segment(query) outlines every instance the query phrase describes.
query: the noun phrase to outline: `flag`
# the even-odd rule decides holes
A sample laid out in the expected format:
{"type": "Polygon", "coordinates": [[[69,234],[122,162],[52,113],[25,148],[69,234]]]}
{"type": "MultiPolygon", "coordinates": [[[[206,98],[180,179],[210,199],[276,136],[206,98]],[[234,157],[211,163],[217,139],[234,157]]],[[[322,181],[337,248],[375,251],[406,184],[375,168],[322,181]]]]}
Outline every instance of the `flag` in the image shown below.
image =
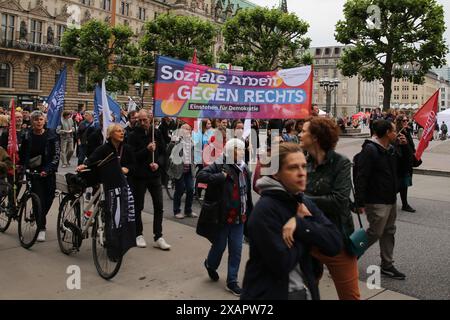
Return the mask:
{"type": "MultiPolygon", "coordinates": [[[[105,139],[106,139],[106,133],[107,129],[112,122],[111,116],[111,112],[109,106],[108,95],[107,97],[105,81],[103,78],[102,82],[101,95],[101,99],[99,104],[99,108],[101,107],[103,119],[103,125],[102,132],[105,139]]],[[[119,119],[120,121],[120,117],[119,115],[119,119]]]]}
{"type": "Polygon", "coordinates": [[[13,162],[13,170],[15,170],[15,166],[18,162],[19,161],[18,150],[18,146],[16,128],[16,119],[15,114],[14,99],[12,99],[10,105],[11,114],[10,117],[10,121],[8,139],[7,152],[13,162]]]}
{"type": "Polygon", "coordinates": [[[192,60],[192,64],[197,64],[197,50],[195,47],[193,56],[192,60]]]}
{"type": "Polygon", "coordinates": [[[65,66],[59,76],[57,81],[50,94],[47,100],[48,105],[47,122],[47,128],[52,129],[56,129],[60,123],[62,110],[64,106],[65,94],[66,84],[67,70],[65,66]]]}
{"type": "Polygon", "coordinates": [[[244,126],[243,134],[242,138],[245,140],[249,135],[250,137],[251,131],[251,119],[245,119],[244,126]]]}
{"type": "Polygon", "coordinates": [[[424,128],[423,134],[421,139],[417,147],[417,150],[415,156],[417,160],[420,160],[422,155],[424,151],[428,146],[430,140],[432,139],[436,120],[436,116],[438,111],[439,97],[439,88],[428,100],[416,113],[413,118],[418,124],[424,128]]]}
{"type": "Polygon", "coordinates": [[[137,105],[135,101],[129,96],[128,99],[128,106],[127,110],[128,112],[133,111],[135,111],[137,109],[137,105]]]}
{"type": "MultiPolygon", "coordinates": [[[[102,87],[96,85],[94,99],[94,123],[97,127],[99,124],[99,115],[102,114],[102,102],[101,104],[102,98],[102,87]]],[[[119,123],[120,123],[121,119],[121,108],[119,104],[109,95],[106,95],[110,112],[114,115],[114,122],[119,123]]]]}

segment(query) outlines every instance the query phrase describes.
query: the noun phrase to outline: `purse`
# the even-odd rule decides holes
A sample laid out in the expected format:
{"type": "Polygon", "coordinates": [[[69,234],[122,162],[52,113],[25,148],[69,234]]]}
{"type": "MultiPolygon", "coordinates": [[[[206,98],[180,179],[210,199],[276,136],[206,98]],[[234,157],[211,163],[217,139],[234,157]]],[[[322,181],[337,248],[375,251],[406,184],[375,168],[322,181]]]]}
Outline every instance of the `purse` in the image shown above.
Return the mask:
{"type": "Polygon", "coordinates": [[[42,165],[42,155],[39,155],[32,158],[30,158],[28,166],[30,169],[34,169],[37,168],[42,165]]]}
{"type": "MultiPolygon", "coordinates": [[[[356,230],[348,237],[347,242],[347,251],[351,254],[357,257],[358,259],[364,254],[368,247],[368,238],[367,233],[363,227],[360,215],[356,209],[356,205],[352,208],[356,210],[353,211],[357,214],[360,228],[356,230]]],[[[354,189],[352,184],[352,193],[354,198],[354,189]]]]}

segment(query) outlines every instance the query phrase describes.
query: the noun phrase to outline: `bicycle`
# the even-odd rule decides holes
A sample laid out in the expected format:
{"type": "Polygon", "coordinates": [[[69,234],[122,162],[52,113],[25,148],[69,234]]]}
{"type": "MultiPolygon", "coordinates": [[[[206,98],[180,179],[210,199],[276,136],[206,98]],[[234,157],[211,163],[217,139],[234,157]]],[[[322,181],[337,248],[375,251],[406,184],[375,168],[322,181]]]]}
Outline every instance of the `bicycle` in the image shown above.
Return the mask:
{"type": "Polygon", "coordinates": [[[89,229],[92,225],[91,235],[92,239],[92,248],[94,264],[99,275],[106,280],[112,279],[118,272],[121,266],[122,260],[122,256],[117,258],[109,256],[107,250],[108,243],[106,237],[106,222],[105,218],[106,210],[103,188],[101,184],[94,188],[96,190],[85,206],[85,200],[83,194],[86,188],[86,184],[80,176],[71,174],[73,175],[66,175],[66,185],[59,183],[60,191],[66,194],[61,202],[58,213],[57,224],[57,237],[60,250],[67,255],[79,251],[83,240],[89,238],[89,229]],[[92,212],[88,220],[82,224],[81,220],[84,212],[92,212]]]}
{"type": "Polygon", "coordinates": [[[18,221],[18,233],[21,246],[27,249],[31,248],[34,244],[36,242],[39,231],[37,224],[37,219],[42,213],[40,199],[32,190],[31,180],[34,178],[39,178],[40,174],[37,172],[31,172],[30,170],[26,170],[22,180],[17,183],[19,187],[18,190],[20,191],[20,186],[24,184],[25,185],[25,189],[20,199],[17,195],[13,202],[15,203],[10,203],[12,198],[10,192],[12,192],[13,187],[9,182],[5,182],[8,192],[3,193],[0,197],[0,232],[5,233],[10,225],[12,220],[18,221]]]}

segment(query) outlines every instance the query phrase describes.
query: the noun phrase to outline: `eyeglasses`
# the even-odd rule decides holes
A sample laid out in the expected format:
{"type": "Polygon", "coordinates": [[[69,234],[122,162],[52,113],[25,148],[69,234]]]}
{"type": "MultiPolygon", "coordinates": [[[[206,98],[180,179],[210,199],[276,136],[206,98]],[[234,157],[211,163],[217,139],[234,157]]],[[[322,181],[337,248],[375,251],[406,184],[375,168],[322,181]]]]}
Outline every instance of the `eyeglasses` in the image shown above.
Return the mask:
{"type": "Polygon", "coordinates": [[[406,119],[403,119],[402,122],[408,122],[410,120],[406,119]]]}

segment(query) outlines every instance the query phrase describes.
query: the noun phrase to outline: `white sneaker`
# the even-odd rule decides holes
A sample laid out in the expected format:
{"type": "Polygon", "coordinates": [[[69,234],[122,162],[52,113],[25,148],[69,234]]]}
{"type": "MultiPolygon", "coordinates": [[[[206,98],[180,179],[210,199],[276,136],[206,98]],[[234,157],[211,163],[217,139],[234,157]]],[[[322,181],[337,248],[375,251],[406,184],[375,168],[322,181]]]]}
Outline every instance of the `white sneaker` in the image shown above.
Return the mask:
{"type": "Polygon", "coordinates": [[[46,240],[46,232],[44,231],[40,231],[38,235],[37,240],[39,242],[45,242],[46,240]]]}
{"type": "Polygon", "coordinates": [[[175,214],[175,218],[180,219],[184,219],[185,218],[185,214],[183,213],[177,213],[179,214],[175,214]]]}
{"type": "Polygon", "coordinates": [[[162,250],[170,250],[171,246],[163,239],[165,238],[160,237],[159,239],[154,242],[153,247],[158,248],[160,248],[162,250]]]}
{"type": "Polygon", "coordinates": [[[196,218],[198,217],[198,214],[194,212],[190,213],[192,214],[186,215],[187,217],[196,218]]]}
{"type": "Polygon", "coordinates": [[[145,248],[146,246],[146,242],[143,236],[141,235],[136,238],[136,243],[137,247],[141,248],[145,248]]]}

